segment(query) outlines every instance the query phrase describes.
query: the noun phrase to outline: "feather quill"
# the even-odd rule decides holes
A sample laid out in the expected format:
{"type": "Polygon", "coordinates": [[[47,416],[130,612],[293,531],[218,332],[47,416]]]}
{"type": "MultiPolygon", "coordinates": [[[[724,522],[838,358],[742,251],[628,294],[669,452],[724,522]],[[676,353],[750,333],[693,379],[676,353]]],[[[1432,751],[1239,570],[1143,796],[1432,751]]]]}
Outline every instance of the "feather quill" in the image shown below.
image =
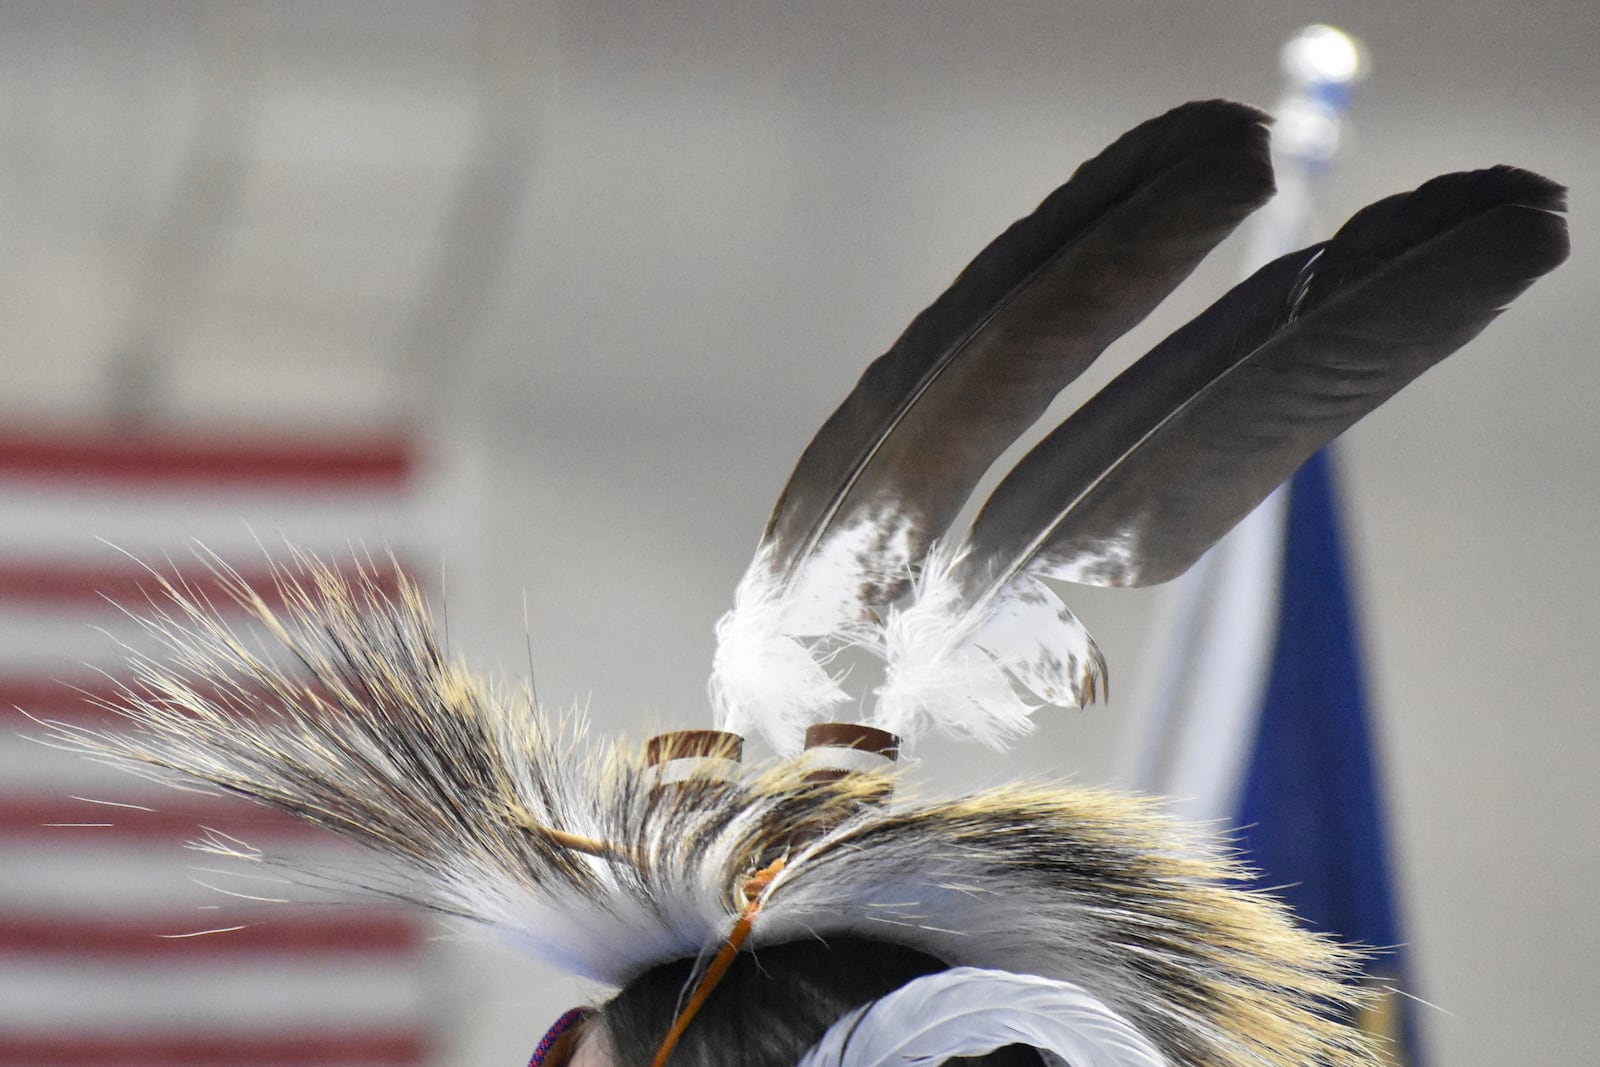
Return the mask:
{"type": "Polygon", "coordinates": [[[932,541],[949,524],[987,467],[1109,343],[1140,321],[1238,223],[1272,194],[1264,114],[1244,105],[1208,100],[1184,105],[1125,134],[981,252],[939,299],[917,317],[886,354],[875,361],[805,450],[774,508],[755,558],[741,581],[734,608],[719,626],[719,639],[728,649],[715,662],[710,693],[724,727],[741,732],[755,724],[784,751],[798,747],[793,716],[766,706],[760,691],[739,681],[761,675],[740,656],[796,663],[793,652],[761,652],[761,646],[838,634],[899,594],[932,541]]]}
{"type": "Polygon", "coordinates": [[[1484,329],[1516,296],[1567,256],[1563,189],[1525,170],[1498,168],[1446,175],[1360,211],[1330,241],[1271,262],[1124,372],[1033,449],[995,489],[948,567],[932,570],[917,602],[888,630],[891,677],[881,689],[879,717],[893,723],[949,705],[962,691],[960,678],[930,686],[952,657],[964,656],[988,672],[994,664],[1041,703],[1082,703],[1058,698],[1078,685],[1098,653],[1065,620],[1036,634],[997,635],[993,625],[1020,601],[1039,598],[1039,576],[1100,585],[1144,585],[1178,576],[1316,450],[1484,329]],[[897,634],[943,634],[937,641],[894,642],[897,634]],[[967,653],[973,645],[987,650],[983,660],[967,653]]]}
{"type": "Polygon", "coordinates": [[[800,1061],[797,1067],[935,1067],[957,1057],[981,1056],[1008,1045],[1021,1044],[1055,1053],[1074,1067],[1167,1067],[1167,1061],[1147,1038],[1104,1003],[1073,983],[980,968],[956,968],[918,979],[842,1017],[800,1061]]]}

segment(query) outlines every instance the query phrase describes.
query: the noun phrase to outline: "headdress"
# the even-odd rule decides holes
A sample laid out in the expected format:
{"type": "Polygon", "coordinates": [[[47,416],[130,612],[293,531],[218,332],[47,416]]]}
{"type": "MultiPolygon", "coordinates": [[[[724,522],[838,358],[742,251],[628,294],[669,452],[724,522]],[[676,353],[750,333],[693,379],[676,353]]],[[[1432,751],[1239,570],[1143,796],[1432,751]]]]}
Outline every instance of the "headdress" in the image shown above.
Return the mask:
{"type": "Polygon", "coordinates": [[[496,688],[445,655],[414,586],[392,595],[366,574],[348,580],[304,557],[281,568],[272,603],[215,560],[222,582],[270,640],[253,642],[182,586],[147,624],[165,648],[140,658],[122,700],[128,734],[57,726],[59,740],[147,774],[260,800],[370,847],[388,866],[353,885],[486,926],[509,943],[578,974],[620,985],[665,960],[703,958],[696,994],[715,997],[716,956],[799,939],[848,935],[914,947],[952,965],[846,1018],[805,1058],[806,1065],[927,1062],[1025,1040],[1081,1065],[1366,1063],[1371,1048],[1338,1018],[1360,996],[1348,984],[1359,954],[1299,928],[1274,900],[1240,888],[1240,873],[1216,844],[1169,821],[1153,801],[1089,789],[1012,785],[958,797],[923,795],[893,764],[900,744],[933,729],[999,746],[1027,730],[1036,707],[1090,703],[1106,688],[1105,660],[1047,580],[1138,586],[1177,576],[1315,450],[1474,335],[1567,252],[1561,188],[1540,176],[1507,167],[1444,176],[1362,210],[1330,240],[1271,262],[1131,366],[1052,432],[1003,478],[964,533],[949,528],[985,470],[1111,342],[1139,321],[1272,191],[1265,115],[1237,103],[1187,104],[1129,131],[991,244],[868,371],[799,459],[719,631],[710,694],[716,729],[658,736],[645,746],[587,737],[579,719],[541,709],[526,688],[496,688]],[[861,723],[835,724],[848,682],[832,657],[850,647],[882,657],[886,670],[861,723]],[[743,762],[744,736],[764,735],[777,758],[743,762]]]}

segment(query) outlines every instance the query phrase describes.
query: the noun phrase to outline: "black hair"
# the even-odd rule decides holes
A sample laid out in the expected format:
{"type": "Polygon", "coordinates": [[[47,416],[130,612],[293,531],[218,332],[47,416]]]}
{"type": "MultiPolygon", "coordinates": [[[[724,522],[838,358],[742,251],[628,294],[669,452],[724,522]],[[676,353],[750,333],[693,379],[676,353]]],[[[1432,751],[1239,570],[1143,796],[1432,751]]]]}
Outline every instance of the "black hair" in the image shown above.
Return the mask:
{"type": "MultiPolygon", "coordinates": [[[[671,1067],[791,1067],[844,1014],[898,988],[917,977],[948,969],[940,960],[908,948],[856,938],[837,938],[827,941],[794,942],[741,953],[686,1030],[671,1057],[671,1067]]],[[[603,1009],[600,1022],[618,1067],[649,1067],[662,1039],[670,1027],[693,970],[693,959],[681,959],[657,966],[625,986],[603,1009]]],[[[983,1056],[946,1061],[971,1067],[1041,1067],[1037,1051],[1017,1044],[983,1056]]]]}

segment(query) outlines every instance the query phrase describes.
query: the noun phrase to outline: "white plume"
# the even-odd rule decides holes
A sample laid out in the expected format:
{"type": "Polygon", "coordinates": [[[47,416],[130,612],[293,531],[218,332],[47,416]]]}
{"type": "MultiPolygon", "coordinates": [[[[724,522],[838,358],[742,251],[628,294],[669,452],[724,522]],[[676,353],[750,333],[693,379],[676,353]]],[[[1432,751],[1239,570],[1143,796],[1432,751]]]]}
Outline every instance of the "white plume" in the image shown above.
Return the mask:
{"type": "Polygon", "coordinates": [[[1074,983],[1009,972],[962,967],[922,977],[838,1020],[796,1067],[935,1067],[952,1058],[983,1055],[1010,1044],[1024,1044],[1057,1054],[1075,1067],[1165,1067],[1167,1061],[1150,1041],[1118,1013],[1074,983]]]}
{"type": "Polygon", "coordinates": [[[874,628],[863,620],[862,589],[909,574],[906,526],[888,515],[874,514],[869,519],[832,535],[790,580],[775,573],[770,547],[758,553],[737,587],[734,606],[716,626],[717,643],[709,689],[719,728],[738,733],[760,732],[779,753],[791,755],[801,751],[805,726],[828,718],[829,710],[849,699],[827,666],[832,650],[845,645],[879,646],[874,628]],[[875,560],[893,559],[897,574],[885,575],[875,560]]]}
{"type": "Polygon", "coordinates": [[[994,595],[969,602],[962,584],[953,577],[961,553],[937,546],[915,588],[915,598],[907,608],[892,613],[885,627],[886,681],[879,689],[874,724],[905,737],[927,722],[950,734],[1000,748],[1033,728],[1031,713],[1042,705],[1074,707],[1093,702],[1106,683],[1105,661],[1085,628],[1053,592],[1037,578],[1024,572],[994,595]]]}
{"type": "Polygon", "coordinates": [[[792,754],[801,750],[805,726],[821,717],[822,712],[848,699],[835,677],[827,670],[812,644],[788,633],[785,603],[770,586],[748,575],[736,594],[735,607],[723,615],[716,628],[717,642],[709,688],[711,702],[719,728],[746,736],[755,727],[779,753],[792,754]]]}

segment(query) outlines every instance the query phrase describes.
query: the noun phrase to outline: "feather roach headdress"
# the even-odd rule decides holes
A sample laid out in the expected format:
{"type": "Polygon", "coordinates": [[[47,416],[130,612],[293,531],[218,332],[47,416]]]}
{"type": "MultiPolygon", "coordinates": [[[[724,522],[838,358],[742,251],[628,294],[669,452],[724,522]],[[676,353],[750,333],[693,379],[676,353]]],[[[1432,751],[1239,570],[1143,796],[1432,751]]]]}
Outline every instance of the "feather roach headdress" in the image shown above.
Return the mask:
{"type": "Polygon", "coordinates": [[[1352,1006],[1356,954],[1297,927],[1275,900],[1240,888],[1240,873],[1212,842],[1169,821],[1151,801],[1092,790],[1013,785],[961,797],[923,796],[893,768],[899,742],[934,729],[999,746],[1026,730],[1037,707],[1084,705],[1105,690],[1106,663],[1048,580],[1139,586],[1177,576],[1313,452],[1474,335],[1567,252],[1561,187],[1511,167],[1447,175],[1362,210],[1328,241],[1271,262],[1126,370],[1045,438],[1003,479],[965,531],[949,528],[985,470],[1108,345],[1140,320],[1273,190],[1264,115],[1240,104],[1215,101],[1184,105],[1125,134],[990,245],[869,369],[801,456],[722,622],[709,693],[715,728],[660,736],[643,748],[586,736],[581,722],[474,676],[442,653],[420,594],[294,559],[266,597],[214,560],[227,591],[250,610],[264,644],[230,627],[205,600],[174,584],[148,626],[164,647],[138,658],[121,706],[133,729],[101,733],[59,724],[58,740],[146,774],[255,799],[368,846],[390,870],[354,884],[490,928],[509,943],[579,974],[619,985],[669,959],[707,962],[678,1020],[682,1031],[734,952],[803,938],[858,937],[913,947],[952,965],[846,1017],[803,1061],[809,1065],[931,1063],[1023,1040],[1082,1065],[1364,1064],[1373,1052],[1339,1017],[1352,1006]],[[851,647],[882,657],[886,669],[862,723],[833,723],[847,690],[832,656],[851,647]],[[744,763],[743,737],[762,734],[778,757],[744,763]]]}

